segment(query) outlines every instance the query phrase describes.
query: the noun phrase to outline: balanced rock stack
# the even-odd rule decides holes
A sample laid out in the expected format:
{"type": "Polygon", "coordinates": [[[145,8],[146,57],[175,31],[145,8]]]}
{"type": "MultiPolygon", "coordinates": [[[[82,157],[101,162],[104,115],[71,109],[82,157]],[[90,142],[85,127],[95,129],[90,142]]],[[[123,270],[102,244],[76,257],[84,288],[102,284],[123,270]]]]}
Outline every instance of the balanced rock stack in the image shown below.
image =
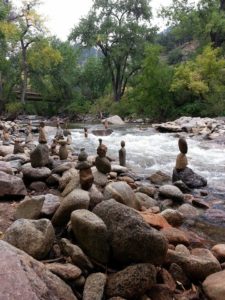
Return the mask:
{"type": "Polygon", "coordinates": [[[30,155],[31,163],[32,167],[34,168],[38,167],[42,167],[46,166],[49,162],[49,149],[47,143],[47,139],[46,134],[44,129],[45,125],[45,123],[44,122],[40,122],[39,133],[39,140],[38,138],[39,143],[37,147],[32,151],[30,155]]]}
{"type": "Polygon", "coordinates": [[[93,183],[94,179],[91,168],[92,164],[87,161],[88,154],[85,152],[85,148],[81,148],[80,151],[80,153],[78,157],[78,162],[75,168],[79,170],[80,176],[80,182],[81,188],[85,190],[89,190],[91,187],[93,183]]]}
{"type": "Polygon", "coordinates": [[[2,139],[3,141],[3,145],[9,145],[10,143],[10,138],[9,131],[8,130],[4,128],[3,133],[2,139]]]}
{"type": "Polygon", "coordinates": [[[15,139],[14,144],[15,142],[14,147],[13,154],[24,153],[24,148],[21,144],[21,140],[19,139],[15,139]]]}
{"type": "Polygon", "coordinates": [[[98,155],[95,160],[95,164],[98,171],[104,174],[106,174],[110,172],[111,170],[111,165],[110,161],[106,156],[107,150],[107,146],[103,144],[102,143],[102,139],[99,139],[99,145],[97,149],[97,153],[98,155]]]}
{"type": "Polygon", "coordinates": [[[56,132],[55,137],[56,140],[60,140],[64,139],[63,130],[60,126],[60,124],[61,123],[57,122],[57,128],[56,132]]]}
{"type": "Polygon", "coordinates": [[[65,140],[60,140],[58,141],[60,145],[59,152],[60,161],[61,160],[65,160],[69,157],[68,156],[67,141],[65,140]]]}
{"type": "Polygon", "coordinates": [[[125,141],[121,141],[121,149],[119,151],[119,162],[121,166],[126,166],[126,152],[125,145],[125,141]]]}
{"type": "Polygon", "coordinates": [[[186,155],[188,151],[188,146],[186,141],[184,138],[180,138],[178,142],[178,145],[180,152],[177,157],[176,161],[176,165],[173,171],[172,181],[174,182],[179,181],[181,180],[187,187],[192,188],[199,188],[207,185],[207,180],[201,176],[195,173],[191,168],[187,167],[188,162],[187,159],[186,155]]]}

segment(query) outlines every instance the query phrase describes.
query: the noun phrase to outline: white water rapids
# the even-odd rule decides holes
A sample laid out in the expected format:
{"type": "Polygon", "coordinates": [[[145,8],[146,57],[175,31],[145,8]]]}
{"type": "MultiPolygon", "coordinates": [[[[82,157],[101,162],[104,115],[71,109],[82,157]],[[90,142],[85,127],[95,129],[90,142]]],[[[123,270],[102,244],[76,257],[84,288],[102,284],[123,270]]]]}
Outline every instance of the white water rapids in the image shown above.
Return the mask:
{"type": "MultiPolygon", "coordinates": [[[[159,170],[169,175],[172,175],[172,171],[175,164],[177,154],[179,153],[178,144],[178,138],[175,134],[159,133],[149,127],[140,128],[138,125],[124,125],[126,126],[111,128],[114,130],[112,134],[108,136],[99,137],[92,134],[90,130],[99,129],[103,129],[103,125],[74,125],[72,131],[73,144],[75,152],[79,152],[79,149],[84,147],[89,155],[96,155],[96,150],[99,144],[98,139],[102,138],[104,144],[106,144],[108,148],[108,156],[115,158],[118,162],[118,152],[121,140],[124,140],[126,144],[126,148],[127,166],[139,175],[150,175],[159,170]],[[84,126],[88,127],[88,138],[84,138],[84,126]]],[[[221,146],[217,144],[210,144],[204,141],[199,141],[195,139],[187,137],[188,149],[187,157],[189,167],[193,169],[198,174],[206,178],[208,182],[208,186],[214,188],[223,190],[225,186],[225,149],[221,146]]]]}

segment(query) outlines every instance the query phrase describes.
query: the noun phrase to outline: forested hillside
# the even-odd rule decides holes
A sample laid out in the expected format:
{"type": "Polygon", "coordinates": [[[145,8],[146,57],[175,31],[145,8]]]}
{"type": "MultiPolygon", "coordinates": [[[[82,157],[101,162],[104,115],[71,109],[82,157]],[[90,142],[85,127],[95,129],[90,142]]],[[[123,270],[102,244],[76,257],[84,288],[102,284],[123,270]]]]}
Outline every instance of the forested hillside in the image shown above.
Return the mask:
{"type": "Polygon", "coordinates": [[[161,8],[160,15],[169,24],[163,31],[152,24],[153,19],[150,0],[123,0],[119,1],[95,0],[91,9],[72,30],[67,41],[62,41],[48,33],[43,17],[38,12],[39,0],[24,1],[23,6],[19,8],[14,7],[13,1],[0,0],[0,110],[8,114],[33,113],[50,115],[59,113],[70,114],[91,113],[95,114],[100,112],[120,114],[122,116],[147,117],[153,120],[163,120],[175,118],[182,115],[201,116],[212,116],[225,115],[225,0],[201,0],[192,4],[186,0],[174,0],[171,6],[161,8]]]}

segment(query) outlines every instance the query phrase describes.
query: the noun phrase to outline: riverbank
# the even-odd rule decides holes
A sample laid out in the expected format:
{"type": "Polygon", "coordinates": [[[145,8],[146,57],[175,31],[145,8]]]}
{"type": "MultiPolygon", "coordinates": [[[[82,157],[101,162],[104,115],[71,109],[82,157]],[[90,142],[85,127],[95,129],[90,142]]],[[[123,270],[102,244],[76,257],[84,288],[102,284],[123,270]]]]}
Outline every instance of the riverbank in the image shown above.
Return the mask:
{"type": "MultiPolygon", "coordinates": [[[[81,127],[78,131],[71,131],[74,144],[69,147],[69,155],[66,161],[60,160],[56,148],[56,154],[50,156],[51,164],[41,168],[33,168],[30,164],[30,154],[32,147],[25,145],[23,154],[12,154],[13,145],[1,146],[0,174],[1,196],[0,208],[2,224],[3,240],[23,250],[36,259],[28,258],[24,252],[20,252],[0,241],[0,254],[3,259],[3,251],[11,253],[20,260],[29,261],[34,267],[25,272],[25,277],[36,276],[35,271],[39,270],[40,286],[44,283],[50,298],[62,299],[62,290],[68,295],[66,299],[115,299],[160,299],[164,293],[164,299],[181,299],[181,297],[203,299],[207,295],[209,299],[213,299],[210,292],[214,291],[221,292],[215,287],[211,287],[205,279],[212,274],[220,273],[218,283],[223,285],[223,272],[225,257],[224,246],[218,245],[225,242],[223,233],[224,205],[223,195],[215,195],[207,188],[184,191],[181,186],[172,185],[171,177],[162,170],[154,172],[148,177],[142,177],[132,169],[119,166],[117,155],[118,147],[115,141],[110,141],[110,137],[104,137],[103,142],[110,148],[116,149],[111,172],[106,175],[99,172],[92,166],[94,182],[88,191],[81,189],[79,173],[75,168],[78,157],[78,149],[89,144],[96,152],[98,136],[85,139],[81,127]],[[206,238],[211,228],[218,237],[218,242],[206,238]],[[207,227],[209,218],[216,227],[207,227]],[[58,287],[50,288],[54,279],[58,287]],[[42,261],[45,265],[39,265],[37,260],[42,261]],[[56,280],[52,273],[58,275],[56,280]],[[4,216],[3,209],[8,211],[4,216]]],[[[140,129],[138,140],[140,151],[146,161],[146,138],[150,139],[149,131],[140,129]]],[[[24,124],[16,124],[18,128],[11,136],[19,134],[21,138],[25,138],[24,124]]],[[[130,137],[130,129],[115,134],[119,144],[123,137],[130,137]]],[[[57,128],[45,128],[49,135],[49,147],[57,128]]],[[[130,142],[135,140],[133,135],[127,143],[127,156],[133,146],[130,142]]],[[[43,295],[31,284],[33,292],[41,299],[45,299],[43,295]]],[[[33,126],[34,137],[33,145],[37,145],[37,128],[33,126]]],[[[3,275],[3,285],[7,282],[10,289],[10,279],[3,275]]],[[[88,157],[88,162],[94,162],[96,153],[88,157]]],[[[4,261],[9,269],[10,260],[8,256],[4,261]]],[[[4,290],[5,295],[13,294],[13,290],[4,290]]],[[[158,144],[162,143],[161,135],[157,135],[158,144]]],[[[170,149],[164,145],[165,154],[170,149]]],[[[25,293],[30,293],[28,284],[25,293]]],[[[18,282],[17,290],[21,290],[21,286],[18,282]]],[[[173,160],[177,154],[178,150],[174,153],[173,160]]]]}

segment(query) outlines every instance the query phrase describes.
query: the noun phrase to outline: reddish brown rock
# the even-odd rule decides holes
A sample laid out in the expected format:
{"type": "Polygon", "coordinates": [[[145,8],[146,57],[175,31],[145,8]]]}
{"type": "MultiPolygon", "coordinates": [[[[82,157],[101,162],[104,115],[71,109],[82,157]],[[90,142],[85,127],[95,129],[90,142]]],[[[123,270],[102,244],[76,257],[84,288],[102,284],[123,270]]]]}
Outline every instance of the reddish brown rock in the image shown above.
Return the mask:
{"type": "Polygon", "coordinates": [[[176,228],[171,227],[169,228],[165,228],[161,230],[161,231],[168,241],[170,243],[175,245],[180,244],[189,245],[189,241],[187,235],[182,231],[176,228]]]}
{"type": "Polygon", "coordinates": [[[147,223],[153,227],[157,229],[168,228],[172,227],[171,226],[166,220],[164,217],[159,214],[155,214],[151,212],[148,210],[144,211],[139,212],[139,213],[145,221],[147,223]]]}

